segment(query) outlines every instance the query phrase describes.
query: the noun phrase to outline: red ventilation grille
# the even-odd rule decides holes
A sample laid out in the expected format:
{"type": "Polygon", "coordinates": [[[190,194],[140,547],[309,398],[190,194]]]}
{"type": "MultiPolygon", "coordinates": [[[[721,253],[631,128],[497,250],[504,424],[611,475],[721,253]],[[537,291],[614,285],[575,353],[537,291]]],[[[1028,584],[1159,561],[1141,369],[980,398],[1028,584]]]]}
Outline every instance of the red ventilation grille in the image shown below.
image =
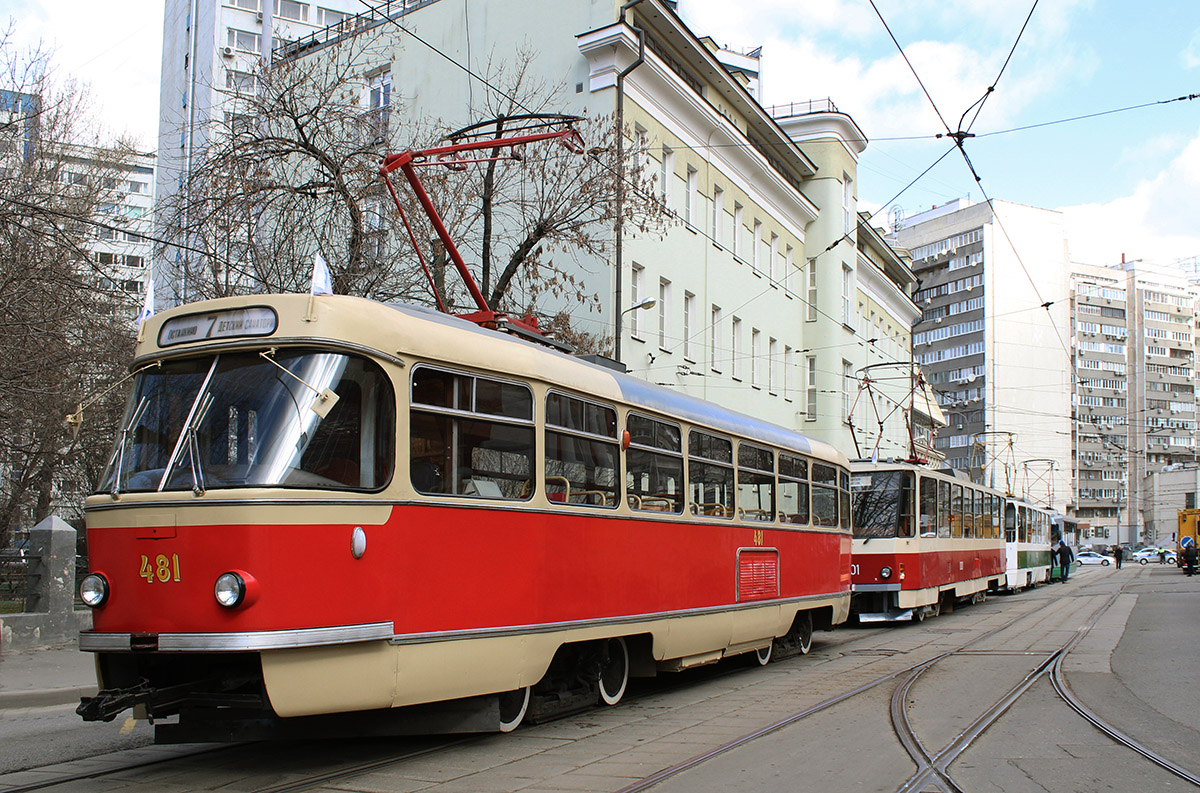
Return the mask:
{"type": "Polygon", "coordinates": [[[778,580],[779,559],[777,551],[755,551],[743,550],[738,557],[738,602],[778,597],[778,580]]]}

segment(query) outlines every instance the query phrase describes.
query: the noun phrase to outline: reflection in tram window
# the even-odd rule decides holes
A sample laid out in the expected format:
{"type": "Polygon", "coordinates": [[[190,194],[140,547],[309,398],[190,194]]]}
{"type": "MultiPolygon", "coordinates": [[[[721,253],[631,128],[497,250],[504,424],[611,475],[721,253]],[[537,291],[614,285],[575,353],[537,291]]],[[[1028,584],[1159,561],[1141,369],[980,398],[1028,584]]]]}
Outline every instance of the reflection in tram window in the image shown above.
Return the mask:
{"type": "Polygon", "coordinates": [[[937,537],[938,505],[937,501],[938,485],[937,481],[929,477],[921,476],[920,481],[920,537],[937,537]]]}
{"type": "Polygon", "coordinates": [[[854,514],[854,538],[891,538],[912,536],[913,526],[913,509],[912,473],[907,471],[885,470],[868,472],[855,472],[851,479],[853,492],[854,514]]]}
{"type": "Polygon", "coordinates": [[[694,430],[689,435],[689,484],[691,508],[694,514],[718,517],[732,517],[734,512],[734,475],[732,451],[732,443],[729,439],[694,430]]]}
{"type": "Polygon", "coordinates": [[[619,478],[616,410],[611,407],[552,392],[547,396],[545,477],[547,497],[554,502],[605,507],[617,507],[619,478]]]}
{"type": "Polygon", "coordinates": [[[810,519],[808,472],[808,463],[805,459],[784,454],[779,455],[779,508],[783,522],[793,524],[808,524],[810,519]]]}
{"type": "Polygon", "coordinates": [[[531,394],[527,386],[421,366],[413,371],[410,425],[411,447],[410,479],[417,492],[503,499],[528,499],[532,491],[534,436],[531,394]]]}
{"type": "Polygon", "coordinates": [[[391,478],[394,429],[394,395],[386,378],[374,363],[355,356],[307,350],[281,350],[273,354],[240,353],[170,362],[138,374],[126,421],[101,489],[111,492],[169,490],[254,486],[377,490],[391,478]],[[329,408],[327,391],[337,396],[329,408]]]}
{"type": "Polygon", "coordinates": [[[738,448],[738,490],[737,505],[738,515],[742,520],[761,521],[775,521],[775,498],[774,453],[769,450],[741,443],[738,448]]]}
{"type": "MultiPolygon", "coordinates": [[[[811,467],[812,473],[812,502],[813,524],[818,526],[835,527],[839,526],[839,509],[838,470],[832,466],[814,462],[811,467]]],[[[851,519],[847,513],[846,520],[851,519]]]]}
{"type": "Polygon", "coordinates": [[[630,435],[630,444],[626,456],[626,497],[631,508],[637,510],[679,513],[683,511],[683,460],[681,442],[681,431],[678,426],[631,413],[627,420],[627,429],[630,435]]]}

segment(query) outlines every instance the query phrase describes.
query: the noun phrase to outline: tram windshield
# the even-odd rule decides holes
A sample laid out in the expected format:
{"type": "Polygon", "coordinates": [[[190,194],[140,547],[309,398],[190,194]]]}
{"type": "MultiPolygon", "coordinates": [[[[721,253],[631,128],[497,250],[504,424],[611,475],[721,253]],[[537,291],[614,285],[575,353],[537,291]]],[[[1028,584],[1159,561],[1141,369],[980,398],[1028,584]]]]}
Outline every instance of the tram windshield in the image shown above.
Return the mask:
{"type": "Polygon", "coordinates": [[[911,536],[913,523],[913,475],[907,471],[890,471],[857,472],[852,475],[853,519],[853,537],[858,538],[890,538],[911,536]]]}
{"type": "Polygon", "coordinates": [[[376,490],[385,485],[391,477],[394,455],[394,394],[388,379],[375,363],[355,356],[309,350],[288,350],[275,352],[242,352],[167,362],[140,372],[100,491],[109,493],[184,490],[250,486],[376,490]]]}

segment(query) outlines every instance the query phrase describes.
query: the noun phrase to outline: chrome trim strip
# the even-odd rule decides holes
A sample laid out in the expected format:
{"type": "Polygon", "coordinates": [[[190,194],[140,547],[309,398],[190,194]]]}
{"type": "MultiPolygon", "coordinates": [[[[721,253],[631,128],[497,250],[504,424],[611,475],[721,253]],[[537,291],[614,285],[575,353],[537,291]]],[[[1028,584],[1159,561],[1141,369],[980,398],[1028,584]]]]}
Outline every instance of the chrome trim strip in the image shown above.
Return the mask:
{"type": "Polygon", "coordinates": [[[724,606],[710,607],[582,620],[524,625],[397,635],[390,642],[397,645],[485,638],[518,636],[551,631],[561,631],[634,624],[672,618],[707,616],[769,607],[790,605],[835,598],[848,597],[850,593],[833,592],[792,598],[752,601],[724,606]]]}
{"type": "MultiPolygon", "coordinates": [[[[227,633],[164,633],[158,635],[158,652],[223,652],[271,650],[373,641],[391,639],[394,634],[394,622],[380,622],[367,624],[291,630],[227,633]]],[[[85,651],[130,651],[131,634],[102,634],[80,633],[80,650],[85,651]]]]}
{"type": "Polygon", "coordinates": [[[878,592],[901,591],[902,587],[900,582],[885,584],[852,584],[852,592],[878,592]]]}

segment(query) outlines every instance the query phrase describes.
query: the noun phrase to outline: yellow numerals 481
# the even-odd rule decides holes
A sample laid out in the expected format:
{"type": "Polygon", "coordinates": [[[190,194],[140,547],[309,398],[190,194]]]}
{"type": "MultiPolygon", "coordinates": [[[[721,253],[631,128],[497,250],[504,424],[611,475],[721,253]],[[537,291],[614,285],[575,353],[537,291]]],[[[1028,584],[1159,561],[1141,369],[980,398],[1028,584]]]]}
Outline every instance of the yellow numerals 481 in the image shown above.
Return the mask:
{"type": "Polygon", "coordinates": [[[173,554],[169,557],[164,554],[158,554],[153,561],[146,555],[141,555],[141,564],[139,575],[149,583],[157,581],[164,583],[172,581],[177,582],[181,581],[179,559],[178,554],[173,554]]]}

